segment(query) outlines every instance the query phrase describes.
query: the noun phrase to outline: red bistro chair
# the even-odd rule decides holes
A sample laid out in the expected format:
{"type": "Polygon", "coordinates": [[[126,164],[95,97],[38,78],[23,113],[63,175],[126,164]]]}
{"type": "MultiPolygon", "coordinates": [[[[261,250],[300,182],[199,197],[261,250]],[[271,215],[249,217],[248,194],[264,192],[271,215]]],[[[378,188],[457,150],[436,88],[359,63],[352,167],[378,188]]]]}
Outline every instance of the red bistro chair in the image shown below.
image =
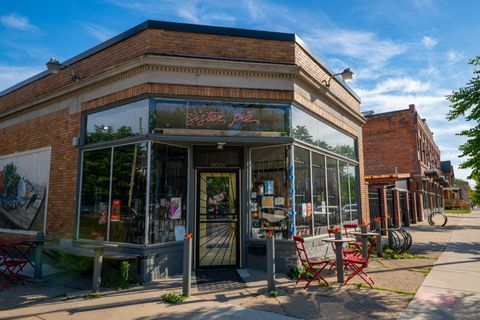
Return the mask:
{"type": "MultiPolygon", "coordinates": [[[[355,248],[343,248],[342,251],[344,257],[348,256],[349,255],[359,255],[360,253],[359,249],[355,248]]],[[[334,237],[334,235],[335,233],[329,229],[327,229],[327,230],[329,237],[334,237]]],[[[336,253],[336,247],[334,243],[332,241],[331,245],[334,253],[336,253]]],[[[330,270],[336,265],[336,261],[334,259],[331,266],[329,270],[330,270]]]]}
{"type": "Polygon", "coordinates": [[[372,288],[373,288],[374,281],[372,280],[364,270],[367,267],[369,259],[371,255],[372,250],[375,246],[375,239],[369,244],[368,255],[366,259],[361,256],[355,255],[349,255],[344,258],[344,264],[346,269],[352,270],[352,272],[347,278],[344,283],[345,285],[350,280],[357,275],[372,288]]]}
{"type": "Polygon", "coordinates": [[[19,273],[28,262],[27,260],[23,259],[17,259],[10,255],[11,249],[14,249],[13,245],[8,244],[4,242],[0,242],[0,272],[5,276],[5,280],[0,283],[0,293],[12,280],[18,280],[25,284],[23,280],[19,277],[19,273]]]}
{"type": "Polygon", "coordinates": [[[294,236],[293,238],[295,245],[298,257],[305,271],[303,274],[299,275],[295,285],[297,285],[300,280],[303,280],[307,282],[304,288],[305,289],[309,286],[312,281],[316,279],[320,282],[322,281],[328,286],[329,286],[328,282],[319,274],[323,271],[328,264],[330,260],[325,260],[318,257],[309,258],[306,250],[304,246],[304,239],[300,237],[294,236]],[[308,272],[312,274],[312,278],[310,279],[305,278],[305,276],[308,272]]]}
{"type": "MultiPolygon", "coordinates": [[[[343,227],[345,232],[345,236],[348,237],[349,237],[349,232],[356,231],[358,227],[358,225],[356,224],[343,224],[343,227]]],[[[362,246],[361,241],[355,241],[347,243],[352,246],[356,249],[359,250],[361,247],[362,246]]]]}

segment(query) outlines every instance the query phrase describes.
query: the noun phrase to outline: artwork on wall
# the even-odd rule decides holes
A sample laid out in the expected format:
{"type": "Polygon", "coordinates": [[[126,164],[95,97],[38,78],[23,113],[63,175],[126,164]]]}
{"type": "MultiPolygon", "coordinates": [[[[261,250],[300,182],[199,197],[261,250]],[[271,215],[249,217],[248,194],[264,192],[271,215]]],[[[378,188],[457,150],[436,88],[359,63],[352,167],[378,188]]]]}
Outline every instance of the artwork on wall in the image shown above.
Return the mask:
{"type": "Polygon", "coordinates": [[[2,156],[0,156],[0,229],[22,230],[35,231],[45,231],[48,186],[50,173],[51,148],[43,148],[2,156]]]}

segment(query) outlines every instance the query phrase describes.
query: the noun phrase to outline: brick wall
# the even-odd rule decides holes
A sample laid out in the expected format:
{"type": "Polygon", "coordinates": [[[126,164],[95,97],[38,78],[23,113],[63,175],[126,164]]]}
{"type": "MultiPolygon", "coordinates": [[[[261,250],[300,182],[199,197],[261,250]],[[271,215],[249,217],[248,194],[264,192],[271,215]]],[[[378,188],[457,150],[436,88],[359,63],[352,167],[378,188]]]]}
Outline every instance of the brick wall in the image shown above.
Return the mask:
{"type": "Polygon", "coordinates": [[[48,202],[47,229],[47,236],[58,236],[71,237],[73,230],[75,211],[76,187],[78,152],[78,148],[72,145],[72,138],[79,135],[80,119],[80,114],[70,115],[67,109],[44,115],[30,121],[26,121],[20,124],[0,129],[0,156],[49,146],[52,147],[48,202]]]}
{"type": "Polygon", "coordinates": [[[414,123],[414,115],[408,110],[401,112],[396,112],[382,116],[367,117],[367,121],[363,128],[363,147],[365,170],[365,175],[371,175],[390,174],[395,173],[395,167],[398,173],[413,173],[418,171],[418,165],[415,128],[414,123]]]}
{"type": "MultiPolygon", "coordinates": [[[[294,64],[294,42],[202,34],[151,29],[147,29],[127,39],[73,64],[71,68],[83,79],[88,78],[140,56],[150,53],[240,60],[294,64]]],[[[58,91],[65,87],[72,85],[70,71],[66,68],[57,74],[51,74],[18,89],[0,98],[0,115],[11,110],[20,105],[58,91]]]]}

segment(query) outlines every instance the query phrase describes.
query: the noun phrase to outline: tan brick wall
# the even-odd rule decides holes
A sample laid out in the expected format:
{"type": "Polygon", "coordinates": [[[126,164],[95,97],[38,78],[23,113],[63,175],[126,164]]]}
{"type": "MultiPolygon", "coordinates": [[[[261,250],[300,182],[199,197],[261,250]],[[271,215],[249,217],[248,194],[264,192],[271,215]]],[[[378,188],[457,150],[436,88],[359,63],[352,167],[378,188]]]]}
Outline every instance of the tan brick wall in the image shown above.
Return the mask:
{"type": "MultiPolygon", "coordinates": [[[[121,64],[148,53],[215,58],[221,59],[246,60],[250,61],[269,62],[293,64],[295,62],[294,55],[294,42],[224,36],[182,32],[168,31],[156,29],[147,29],[115,45],[77,62],[70,67],[83,79],[94,76],[109,68],[113,68],[121,64]]],[[[0,98],[0,115],[20,105],[58,91],[63,88],[72,85],[70,70],[65,69],[57,74],[49,75],[14,91],[0,98]]]]}
{"type": "MultiPolygon", "coordinates": [[[[325,69],[321,67],[319,63],[314,60],[306,51],[297,44],[295,47],[295,60],[297,65],[305,70],[320,83],[323,81],[329,81],[330,76],[325,69]]],[[[327,90],[340,99],[354,111],[357,113],[360,113],[360,102],[355,98],[341,85],[336,81],[332,79],[330,86],[327,90]]]]}
{"type": "Polygon", "coordinates": [[[120,102],[123,100],[146,94],[170,95],[181,96],[192,96],[214,98],[228,98],[265,100],[276,101],[284,100],[289,102],[293,100],[293,92],[285,90],[269,90],[255,89],[237,88],[217,87],[177,85],[154,83],[146,83],[102,97],[89,101],[82,104],[82,112],[91,109],[120,102]]]}
{"type": "Polygon", "coordinates": [[[69,115],[68,108],[60,111],[51,113],[20,124],[0,129],[0,155],[5,155],[50,146],[52,150],[48,200],[47,235],[68,237],[72,236],[75,213],[75,209],[78,151],[77,147],[72,146],[72,138],[79,135],[80,115],[69,115]]]}

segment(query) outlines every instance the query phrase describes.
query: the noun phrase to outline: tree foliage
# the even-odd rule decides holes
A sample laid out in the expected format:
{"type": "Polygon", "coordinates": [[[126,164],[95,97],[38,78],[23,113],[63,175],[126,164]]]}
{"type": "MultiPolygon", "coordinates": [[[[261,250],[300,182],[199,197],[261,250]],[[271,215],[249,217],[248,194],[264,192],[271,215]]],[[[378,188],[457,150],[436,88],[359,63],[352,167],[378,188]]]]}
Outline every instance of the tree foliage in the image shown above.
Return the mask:
{"type": "Polygon", "coordinates": [[[474,66],[473,77],[465,86],[453,92],[447,98],[451,104],[447,119],[451,120],[463,117],[465,120],[475,124],[473,128],[459,132],[458,135],[464,136],[468,138],[466,142],[458,148],[462,152],[461,157],[467,158],[464,162],[460,164],[459,168],[471,168],[472,172],[469,178],[479,181],[480,175],[480,72],[477,68],[480,64],[480,56],[477,57],[469,61],[470,65],[474,66]]]}

